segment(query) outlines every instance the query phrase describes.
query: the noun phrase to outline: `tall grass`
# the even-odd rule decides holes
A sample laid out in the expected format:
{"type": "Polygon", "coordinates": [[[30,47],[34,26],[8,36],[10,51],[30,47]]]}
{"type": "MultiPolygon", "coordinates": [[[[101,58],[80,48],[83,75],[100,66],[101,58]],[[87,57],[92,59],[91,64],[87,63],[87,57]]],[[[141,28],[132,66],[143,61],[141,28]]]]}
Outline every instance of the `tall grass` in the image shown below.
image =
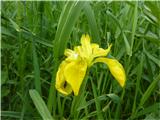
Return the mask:
{"type": "Polygon", "coordinates": [[[143,1],[132,2],[96,1],[92,2],[70,1],[30,1],[8,2],[3,1],[1,4],[1,76],[1,116],[3,120],[22,119],[20,120],[37,119],[96,119],[160,119],[159,111],[160,109],[160,93],[159,89],[160,71],[160,46],[160,1],[147,2],[143,1]],[[106,48],[111,42],[113,45],[109,57],[115,56],[123,65],[125,69],[127,78],[126,85],[123,89],[119,86],[117,82],[110,74],[107,67],[103,64],[99,64],[92,66],[87,74],[81,87],[82,91],[79,96],[75,96],[72,94],[66,97],[55,90],[55,78],[58,67],[62,60],[65,58],[63,54],[66,48],[72,48],[76,45],[80,45],[80,38],[83,33],[88,33],[91,37],[93,42],[98,43],[101,47],[106,48]]]}

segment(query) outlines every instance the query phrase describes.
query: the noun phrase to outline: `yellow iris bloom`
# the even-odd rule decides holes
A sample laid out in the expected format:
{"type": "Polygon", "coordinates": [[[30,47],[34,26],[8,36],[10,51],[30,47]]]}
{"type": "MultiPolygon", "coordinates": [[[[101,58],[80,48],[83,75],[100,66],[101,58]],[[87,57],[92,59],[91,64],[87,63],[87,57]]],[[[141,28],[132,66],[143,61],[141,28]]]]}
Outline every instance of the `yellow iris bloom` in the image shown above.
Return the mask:
{"type": "Polygon", "coordinates": [[[88,67],[89,67],[95,63],[100,62],[105,63],[108,67],[111,73],[121,86],[122,87],[124,86],[126,79],[126,77],[125,72],[123,67],[116,59],[106,58],[107,55],[110,51],[112,45],[109,46],[108,49],[104,49],[99,47],[99,45],[94,43],[90,43],[90,39],[89,35],[82,35],[81,40],[81,46],[77,46],[73,49],[75,50],[67,49],[65,51],[64,55],[68,57],[60,64],[56,77],[56,84],[55,86],[58,91],[65,95],[67,95],[71,93],[73,90],[74,94],[74,95],[78,95],[80,87],[84,78],[88,67]]]}

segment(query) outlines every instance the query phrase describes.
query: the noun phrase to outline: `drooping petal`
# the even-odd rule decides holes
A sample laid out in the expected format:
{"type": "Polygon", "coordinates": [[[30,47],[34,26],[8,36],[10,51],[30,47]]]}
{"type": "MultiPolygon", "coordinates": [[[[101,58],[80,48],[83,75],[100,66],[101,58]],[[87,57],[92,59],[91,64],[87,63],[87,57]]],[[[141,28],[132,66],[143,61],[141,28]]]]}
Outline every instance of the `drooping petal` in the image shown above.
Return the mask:
{"type": "Polygon", "coordinates": [[[66,81],[64,74],[64,70],[67,64],[70,64],[68,62],[64,61],[63,61],[60,66],[56,75],[56,82],[55,86],[58,91],[65,95],[67,95],[71,93],[72,92],[72,88],[71,87],[66,81]]]}
{"type": "Polygon", "coordinates": [[[108,65],[106,66],[108,66],[111,73],[114,77],[119,83],[122,87],[125,85],[126,77],[125,72],[123,67],[116,59],[104,58],[96,58],[94,62],[94,63],[98,62],[102,62],[106,64],[108,65]]]}
{"type": "Polygon", "coordinates": [[[81,60],[82,61],[74,61],[68,64],[65,69],[64,72],[65,77],[67,82],[68,83],[70,84],[74,93],[74,95],[78,95],[80,87],[85,76],[87,68],[87,64],[86,62],[81,60]]]}
{"type": "Polygon", "coordinates": [[[111,45],[106,49],[100,48],[98,44],[93,43],[92,45],[91,43],[92,51],[92,55],[95,59],[95,57],[101,57],[99,56],[103,57],[101,56],[107,56],[107,55],[110,51],[112,45],[111,45]]]}

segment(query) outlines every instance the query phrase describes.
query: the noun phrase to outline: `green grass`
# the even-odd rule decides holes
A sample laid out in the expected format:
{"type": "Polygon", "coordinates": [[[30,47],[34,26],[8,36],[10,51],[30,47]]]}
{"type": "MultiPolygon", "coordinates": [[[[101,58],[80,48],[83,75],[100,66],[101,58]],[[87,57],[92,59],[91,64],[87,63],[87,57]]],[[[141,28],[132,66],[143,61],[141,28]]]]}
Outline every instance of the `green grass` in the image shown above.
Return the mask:
{"type": "Polygon", "coordinates": [[[1,116],[3,120],[12,120],[17,119],[23,120],[60,119],[65,120],[76,119],[105,119],[129,119],[133,120],[136,119],[155,120],[160,119],[160,89],[160,59],[160,1],[150,2],[141,1],[137,2],[116,2],[110,1],[102,2],[98,1],[90,2],[67,2],[49,1],[45,2],[41,1],[15,2],[2,2],[1,4],[1,116]],[[114,56],[125,68],[127,79],[125,88],[123,89],[119,86],[117,82],[110,73],[106,65],[99,63],[91,67],[86,76],[81,87],[81,92],[79,96],[75,96],[72,94],[68,96],[64,96],[56,91],[55,86],[55,77],[59,64],[66,58],[63,54],[66,48],[72,48],[75,46],[80,44],[80,38],[83,33],[88,33],[91,37],[93,42],[98,43],[101,47],[106,48],[111,42],[113,46],[109,56],[110,57],[114,56]]]}

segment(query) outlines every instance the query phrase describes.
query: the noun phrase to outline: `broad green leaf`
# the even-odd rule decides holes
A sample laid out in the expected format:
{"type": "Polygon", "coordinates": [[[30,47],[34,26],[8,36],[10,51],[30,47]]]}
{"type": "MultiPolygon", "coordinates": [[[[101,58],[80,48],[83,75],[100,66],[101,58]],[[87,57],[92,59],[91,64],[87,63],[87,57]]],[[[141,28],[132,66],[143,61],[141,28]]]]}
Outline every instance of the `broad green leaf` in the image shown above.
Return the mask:
{"type": "Polygon", "coordinates": [[[110,98],[111,98],[112,101],[116,103],[120,103],[120,97],[118,95],[111,93],[106,95],[110,98]]]}

